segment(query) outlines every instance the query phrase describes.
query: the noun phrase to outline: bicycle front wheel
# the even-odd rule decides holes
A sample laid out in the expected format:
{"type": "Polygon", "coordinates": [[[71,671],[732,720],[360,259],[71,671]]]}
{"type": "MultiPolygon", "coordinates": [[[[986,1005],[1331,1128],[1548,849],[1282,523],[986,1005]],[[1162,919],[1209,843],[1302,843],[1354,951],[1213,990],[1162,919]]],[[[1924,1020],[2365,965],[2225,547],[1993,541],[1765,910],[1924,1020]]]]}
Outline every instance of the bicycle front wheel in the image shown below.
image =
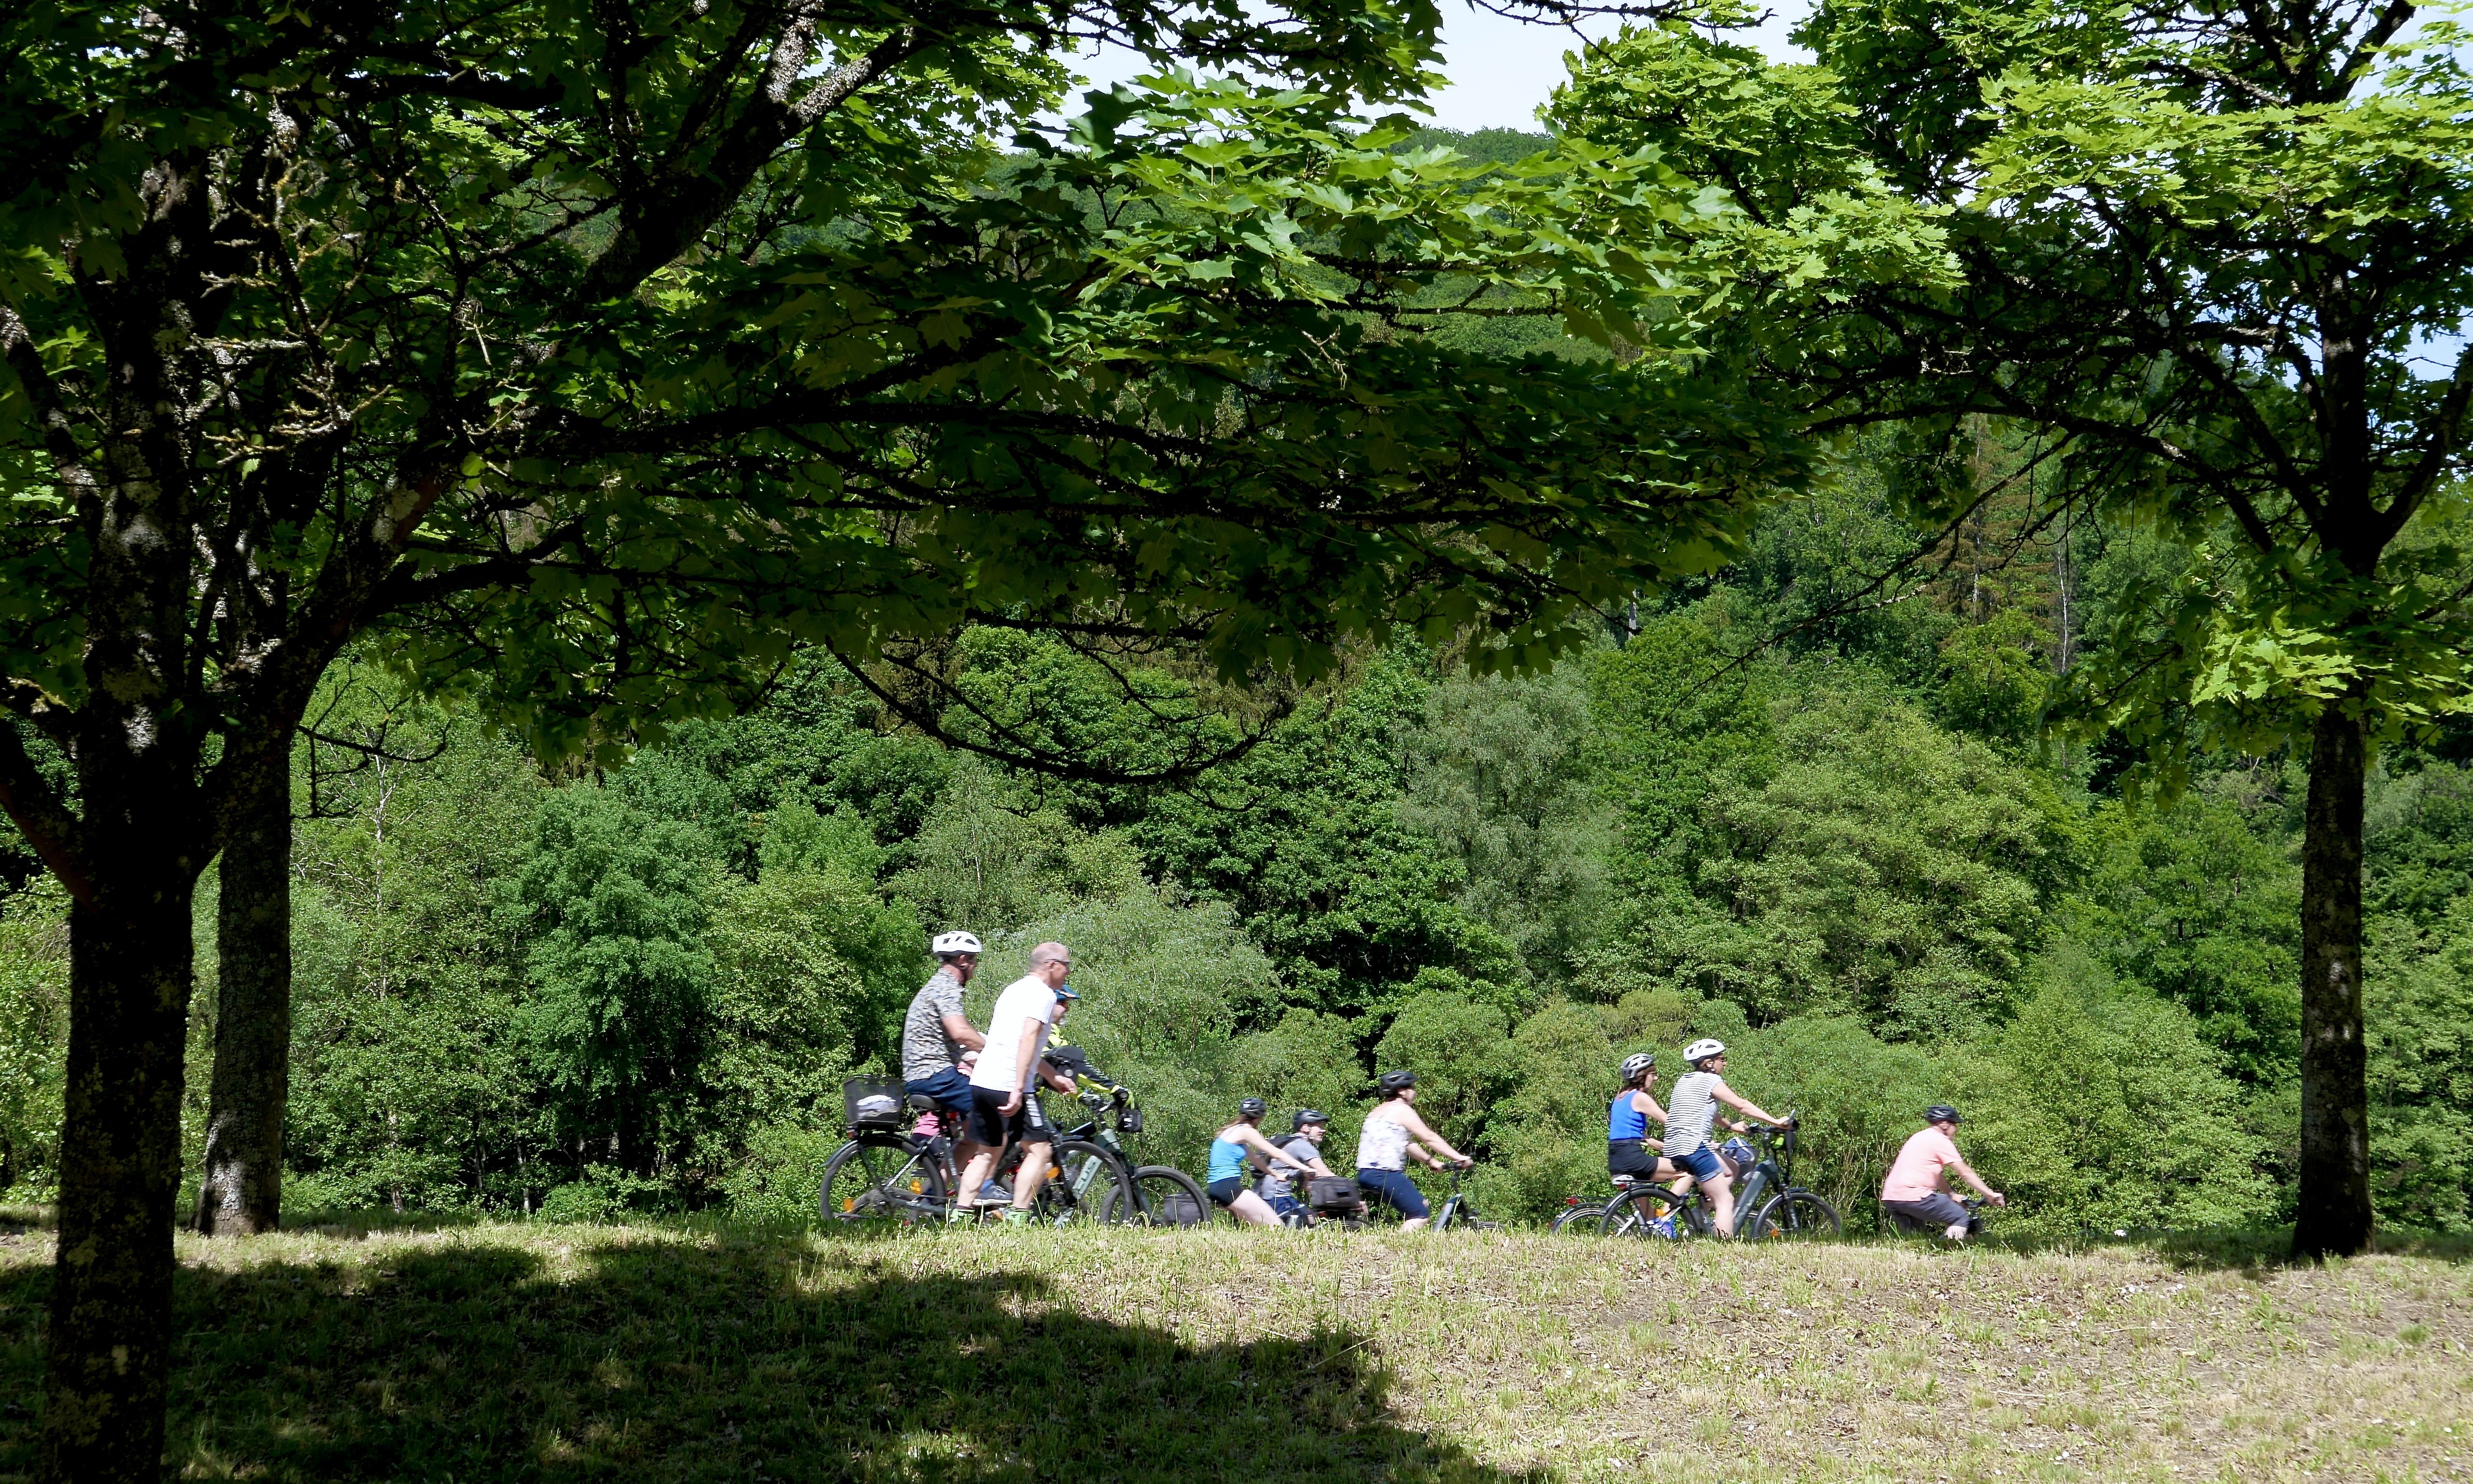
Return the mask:
{"type": "Polygon", "coordinates": [[[859,1228],[875,1225],[901,1226],[942,1219],[946,1198],[942,1173],[930,1154],[899,1135],[865,1135],[845,1144],[829,1161],[820,1184],[819,1209],[825,1221],[859,1228]]]}
{"type": "Polygon", "coordinates": [[[1835,1241],[1842,1234],[1842,1222],[1837,1212],[1822,1198],[1808,1190],[1791,1189],[1780,1193],[1764,1205],[1745,1227],[1745,1234],[1756,1241],[1835,1241]]]}
{"type": "Polygon", "coordinates": [[[1037,1219],[1042,1225],[1060,1226],[1096,1225],[1118,1218],[1111,1213],[1133,1210],[1129,1174],[1120,1159],[1103,1146],[1083,1140],[1058,1140],[1054,1160],[1033,1204],[1037,1219]]]}
{"type": "Polygon", "coordinates": [[[1174,1167],[1150,1165],[1132,1169],[1123,1207],[1104,1213],[1112,1223],[1183,1229],[1209,1225],[1212,1210],[1206,1192],[1189,1175],[1174,1167]]]}

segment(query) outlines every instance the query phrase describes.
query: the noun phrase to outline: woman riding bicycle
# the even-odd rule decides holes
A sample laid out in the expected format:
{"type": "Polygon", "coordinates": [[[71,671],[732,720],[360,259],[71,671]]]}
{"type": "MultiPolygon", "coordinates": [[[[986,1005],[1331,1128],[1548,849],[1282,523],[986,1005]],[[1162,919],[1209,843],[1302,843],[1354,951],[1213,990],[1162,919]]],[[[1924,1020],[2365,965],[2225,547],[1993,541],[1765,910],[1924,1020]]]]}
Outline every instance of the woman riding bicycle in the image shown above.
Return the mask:
{"type": "Polygon", "coordinates": [[[1735,1235],[1734,1195],[1728,1167],[1707,1138],[1721,1103],[1762,1123],[1776,1125],[1783,1122],[1735,1093],[1722,1079],[1727,1048],[1715,1039],[1702,1039],[1685,1048],[1684,1058],[1693,1070],[1676,1080],[1667,1123],[1666,1158],[1695,1181],[1711,1203],[1717,1235],[1728,1237],[1735,1235]]]}
{"type": "Polygon", "coordinates": [[[1367,1115],[1357,1153],[1357,1180],[1367,1200],[1391,1206],[1403,1215],[1402,1231],[1422,1229],[1430,1213],[1424,1195],[1405,1172],[1405,1162],[1409,1157],[1437,1169],[1446,1161],[1467,1169],[1475,1161],[1454,1149],[1420,1118],[1415,1110],[1416,1079],[1412,1071],[1396,1070],[1382,1074],[1378,1084],[1383,1100],[1367,1115]]]}
{"type": "Polygon", "coordinates": [[[1249,1188],[1251,1174],[1248,1152],[1259,1155],[1268,1168],[1272,1163],[1285,1164],[1299,1172],[1308,1172],[1308,1164],[1267,1140],[1258,1128],[1267,1110],[1267,1103],[1259,1097],[1246,1097],[1239,1104],[1239,1119],[1219,1131],[1211,1147],[1206,1191],[1212,1203],[1226,1209],[1241,1224],[1264,1227],[1280,1227],[1281,1219],[1261,1197],[1249,1188]]]}

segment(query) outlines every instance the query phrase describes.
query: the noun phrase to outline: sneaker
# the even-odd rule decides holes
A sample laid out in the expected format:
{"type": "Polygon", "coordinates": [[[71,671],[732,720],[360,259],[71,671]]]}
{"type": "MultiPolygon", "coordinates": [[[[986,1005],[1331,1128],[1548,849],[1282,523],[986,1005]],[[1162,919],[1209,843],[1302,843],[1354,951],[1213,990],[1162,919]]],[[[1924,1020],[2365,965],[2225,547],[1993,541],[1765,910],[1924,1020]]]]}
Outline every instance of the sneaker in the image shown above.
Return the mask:
{"type": "Polygon", "coordinates": [[[1009,1206],[1004,1208],[999,1219],[1004,1224],[1010,1226],[1026,1225],[1032,1223],[1035,1218],[1033,1212],[1009,1206]]]}
{"type": "Polygon", "coordinates": [[[957,1206],[948,1209],[946,1220],[947,1226],[962,1226],[975,1224],[978,1218],[978,1209],[974,1207],[957,1206]]]}

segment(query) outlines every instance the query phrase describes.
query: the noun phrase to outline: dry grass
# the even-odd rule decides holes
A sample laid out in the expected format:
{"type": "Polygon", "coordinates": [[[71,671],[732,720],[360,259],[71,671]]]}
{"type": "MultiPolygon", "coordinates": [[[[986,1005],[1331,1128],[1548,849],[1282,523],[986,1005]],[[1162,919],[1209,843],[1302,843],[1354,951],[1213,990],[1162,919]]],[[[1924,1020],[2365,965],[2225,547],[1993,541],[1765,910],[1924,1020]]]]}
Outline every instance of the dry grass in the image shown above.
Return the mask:
{"type": "MultiPolygon", "coordinates": [[[[1848,1246],[1758,1251],[1494,1236],[973,1232],[868,1241],[735,1229],[471,1226],[425,1232],[341,1231],[217,1243],[183,1237],[182,1345],[172,1436],[180,1472],[198,1478],[1021,1480],[1291,1479],[1590,1480],[2473,1479],[2473,1268],[2439,1257],[2378,1256],[2317,1270],[2242,1264],[2125,1248],[2043,1257],[1848,1246]]],[[[27,1466],[48,1238],[23,1229],[0,1240],[0,1472],[27,1466]]]]}

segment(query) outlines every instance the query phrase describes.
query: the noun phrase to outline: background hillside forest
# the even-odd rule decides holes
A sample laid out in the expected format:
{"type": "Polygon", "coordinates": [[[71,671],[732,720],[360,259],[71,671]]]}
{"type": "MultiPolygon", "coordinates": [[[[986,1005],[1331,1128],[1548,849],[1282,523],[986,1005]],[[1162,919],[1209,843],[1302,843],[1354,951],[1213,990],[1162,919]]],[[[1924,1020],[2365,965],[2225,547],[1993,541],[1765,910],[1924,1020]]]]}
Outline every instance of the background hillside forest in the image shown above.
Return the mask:
{"type": "MultiPolygon", "coordinates": [[[[1601,1183],[1603,1113],[1623,1053],[1658,1050],[1665,1087],[1688,1037],[1724,1038],[1744,1094],[1807,1120],[1803,1175],[1866,1225],[1878,1174],[1927,1101],[1957,1102],[1970,1153],[2017,1204],[2012,1230],[2260,1225],[2290,1217],[2295,1120],[2298,764],[2289,756],[2209,757],[2169,806],[2126,799],[2118,757],[2043,734],[2046,691],[2179,556],[2146,536],[2095,523],[2024,531],[1993,500],[1907,578],[1865,593],[1910,543],[1860,458],[1820,496],[1775,510],[1740,563],[1613,619],[1602,643],[1534,679],[1475,679],[1412,642],[1358,654],[1341,680],[1305,694],[1253,752],[1183,789],[1138,789],[1027,773],[899,727],[847,670],[810,658],[736,719],[684,727],[621,768],[546,779],[514,742],[396,688],[373,654],[336,668],[296,757],[296,1007],[287,1206],[595,1215],[722,1208],[795,1219],[840,1134],[840,1079],[891,1064],[929,932],[963,926],[990,941],[974,1018],[1043,937],[1069,943],[1084,1000],[1068,1034],[1135,1089],[1151,1117],[1138,1153],[1189,1167],[1240,1095],[1332,1110],[1344,1161],[1378,1068],[1415,1066],[1429,1117],[1483,1160],[1475,1185],[1486,1209],[1536,1217],[1601,1183]]],[[[2386,1224],[2459,1232],[2472,1224],[2473,730],[2385,752],[2369,795],[2370,1023],[2377,1209],[2386,1224]]],[[[1039,745],[1131,773],[1192,730],[1233,727],[1175,655],[1126,656],[1111,669],[1038,636],[979,628],[942,657],[955,739],[1039,745]]],[[[38,1200],[53,1183],[65,1021],[63,897],[12,843],[0,899],[0,1187],[38,1200]]],[[[196,998],[188,1127],[196,1160],[215,1007],[210,981],[196,998]]],[[[198,909],[201,975],[212,977],[213,874],[198,909]]]]}

